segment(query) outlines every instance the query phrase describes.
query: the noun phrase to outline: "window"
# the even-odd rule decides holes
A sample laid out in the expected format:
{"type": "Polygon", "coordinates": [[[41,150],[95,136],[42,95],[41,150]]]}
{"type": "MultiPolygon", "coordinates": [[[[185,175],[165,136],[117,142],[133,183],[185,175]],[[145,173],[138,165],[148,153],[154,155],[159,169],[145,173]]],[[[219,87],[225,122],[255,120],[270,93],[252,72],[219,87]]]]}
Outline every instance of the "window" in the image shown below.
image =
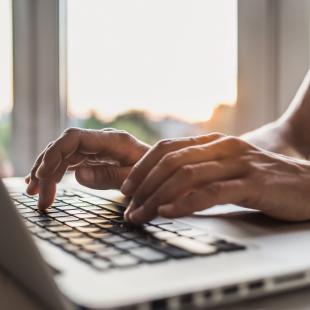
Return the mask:
{"type": "Polygon", "coordinates": [[[119,0],[68,0],[68,106],[71,125],[93,128],[114,127],[127,130],[150,144],[161,137],[192,135],[215,130],[233,133],[234,110],[237,88],[237,0],[231,0],[119,0]]]}
{"type": "Polygon", "coordinates": [[[0,176],[4,175],[6,176],[11,174],[11,169],[9,161],[10,131],[12,101],[12,25],[12,15],[11,0],[0,0],[0,76],[0,145],[0,176]]]}

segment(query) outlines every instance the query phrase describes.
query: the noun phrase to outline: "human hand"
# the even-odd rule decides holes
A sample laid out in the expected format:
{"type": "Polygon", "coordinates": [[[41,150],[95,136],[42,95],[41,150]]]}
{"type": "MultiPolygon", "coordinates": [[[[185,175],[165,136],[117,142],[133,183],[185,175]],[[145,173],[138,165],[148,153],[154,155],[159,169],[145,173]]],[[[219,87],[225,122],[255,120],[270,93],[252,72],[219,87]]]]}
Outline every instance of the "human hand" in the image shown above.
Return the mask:
{"type": "Polygon", "coordinates": [[[262,150],[236,137],[213,134],[199,138],[201,143],[197,145],[185,146],[178,140],[165,140],[152,147],[133,168],[121,189],[125,195],[133,197],[124,217],[129,221],[138,224],[149,221],[158,215],[170,218],[188,216],[194,212],[209,208],[215,205],[231,203],[250,208],[257,209],[268,215],[277,219],[292,221],[310,220],[310,165],[308,161],[299,160],[262,150]]]}
{"type": "Polygon", "coordinates": [[[142,157],[149,147],[126,132],[113,129],[92,130],[73,128],[69,128],[56,140],[48,145],[44,151],[40,154],[35,162],[30,174],[26,177],[27,189],[27,193],[33,195],[39,193],[38,207],[42,210],[46,209],[53,203],[56,192],[56,185],[62,178],[65,173],[68,169],[75,171],[75,177],[79,183],[88,187],[99,189],[106,189],[119,188],[135,163],[142,157]]]}

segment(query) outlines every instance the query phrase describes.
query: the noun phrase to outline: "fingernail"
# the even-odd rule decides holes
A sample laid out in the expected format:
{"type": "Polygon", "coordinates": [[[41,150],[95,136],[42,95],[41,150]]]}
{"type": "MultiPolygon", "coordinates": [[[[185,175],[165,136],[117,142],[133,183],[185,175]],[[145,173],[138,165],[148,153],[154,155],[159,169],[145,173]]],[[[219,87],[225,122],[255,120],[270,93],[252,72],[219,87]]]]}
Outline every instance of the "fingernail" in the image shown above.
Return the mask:
{"type": "Polygon", "coordinates": [[[92,168],[84,167],[83,167],[79,169],[79,176],[82,180],[83,181],[87,183],[93,183],[95,181],[95,177],[94,172],[92,168]]]}
{"type": "Polygon", "coordinates": [[[127,196],[129,196],[130,195],[133,188],[133,185],[131,180],[127,179],[128,180],[125,180],[121,187],[121,189],[120,189],[123,194],[127,196]]]}
{"type": "Polygon", "coordinates": [[[135,209],[135,205],[134,205],[133,201],[130,201],[130,202],[126,209],[124,213],[124,219],[128,222],[130,222],[130,216],[131,212],[135,209]]]}

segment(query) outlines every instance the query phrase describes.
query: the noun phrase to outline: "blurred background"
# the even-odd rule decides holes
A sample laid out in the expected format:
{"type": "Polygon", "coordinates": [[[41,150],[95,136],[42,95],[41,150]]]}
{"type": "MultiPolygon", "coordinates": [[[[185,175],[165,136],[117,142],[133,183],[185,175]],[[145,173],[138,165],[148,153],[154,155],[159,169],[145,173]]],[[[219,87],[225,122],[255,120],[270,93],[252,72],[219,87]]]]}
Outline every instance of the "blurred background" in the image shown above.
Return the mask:
{"type": "Polygon", "coordinates": [[[231,134],[239,134],[275,119],[285,110],[309,66],[310,53],[309,18],[309,0],[90,0],[0,0],[0,153],[2,175],[23,175],[28,171],[38,152],[68,126],[99,129],[106,127],[125,129],[150,145],[161,138],[193,135],[215,131],[231,134]]]}

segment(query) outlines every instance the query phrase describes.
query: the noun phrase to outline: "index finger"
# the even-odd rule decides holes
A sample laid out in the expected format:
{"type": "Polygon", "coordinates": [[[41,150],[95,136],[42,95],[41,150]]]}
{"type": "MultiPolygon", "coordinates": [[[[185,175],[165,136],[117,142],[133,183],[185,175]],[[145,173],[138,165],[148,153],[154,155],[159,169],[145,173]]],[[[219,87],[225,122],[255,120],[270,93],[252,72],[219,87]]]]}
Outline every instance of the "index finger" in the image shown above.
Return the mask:
{"type": "Polygon", "coordinates": [[[163,140],[158,143],[145,154],[141,159],[133,168],[131,172],[120,190],[127,196],[132,196],[136,191],[142,182],[150,172],[156,165],[166,154],[191,146],[208,143],[223,137],[224,135],[216,133],[207,135],[175,139],[169,140],[163,140]]]}
{"type": "Polygon", "coordinates": [[[37,171],[37,176],[43,179],[48,177],[55,172],[62,162],[70,157],[76,152],[86,155],[99,154],[113,157],[115,159],[120,161],[123,165],[130,166],[138,160],[146,150],[146,145],[135,139],[127,133],[122,131],[103,131],[73,128],[70,128],[46,150],[41,164],[37,171]]]}

